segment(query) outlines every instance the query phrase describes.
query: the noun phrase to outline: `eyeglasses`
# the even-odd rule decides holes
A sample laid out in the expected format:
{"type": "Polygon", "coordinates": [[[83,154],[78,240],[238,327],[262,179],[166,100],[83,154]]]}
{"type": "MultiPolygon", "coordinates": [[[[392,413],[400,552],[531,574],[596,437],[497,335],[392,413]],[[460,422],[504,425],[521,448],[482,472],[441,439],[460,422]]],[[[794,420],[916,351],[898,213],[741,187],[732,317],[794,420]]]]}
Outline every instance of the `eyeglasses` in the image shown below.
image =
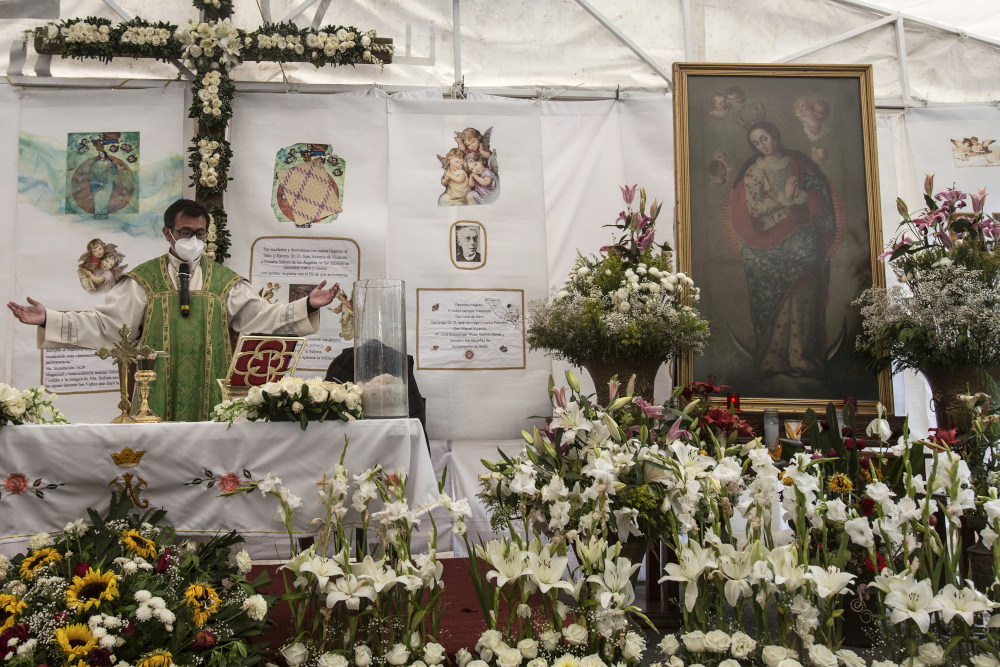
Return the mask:
{"type": "Polygon", "coordinates": [[[185,228],[175,231],[178,237],[185,239],[194,237],[203,241],[207,238],[207,230],[201,229],[196,231],[185,228]]]}

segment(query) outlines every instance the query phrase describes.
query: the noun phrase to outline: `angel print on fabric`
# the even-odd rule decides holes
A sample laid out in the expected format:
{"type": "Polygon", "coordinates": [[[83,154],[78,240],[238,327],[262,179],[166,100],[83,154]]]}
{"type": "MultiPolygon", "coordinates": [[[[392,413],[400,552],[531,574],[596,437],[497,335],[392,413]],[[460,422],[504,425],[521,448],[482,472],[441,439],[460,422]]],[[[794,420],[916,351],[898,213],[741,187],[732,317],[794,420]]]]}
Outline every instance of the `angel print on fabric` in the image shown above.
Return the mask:
{"type": "Polygon", "coordinates": [[[496,150],[490,148],[492,126],[483,133],[471,126],[459,132],[455,132],[457,147],[450,150],[443,156],[437,156],[444,171],[440,182],[445,189],[438,199],[438,206],[451,206],[492,204],[498,199],[500,193],[496,150]]]}
{"type": "Polygon", "coordinates": [[[951,139],[954,162],[956,167],[967,167],[1000,166],[1000,145],[993,139],[980,140],[976,135],[959,140],[951,139]]]}

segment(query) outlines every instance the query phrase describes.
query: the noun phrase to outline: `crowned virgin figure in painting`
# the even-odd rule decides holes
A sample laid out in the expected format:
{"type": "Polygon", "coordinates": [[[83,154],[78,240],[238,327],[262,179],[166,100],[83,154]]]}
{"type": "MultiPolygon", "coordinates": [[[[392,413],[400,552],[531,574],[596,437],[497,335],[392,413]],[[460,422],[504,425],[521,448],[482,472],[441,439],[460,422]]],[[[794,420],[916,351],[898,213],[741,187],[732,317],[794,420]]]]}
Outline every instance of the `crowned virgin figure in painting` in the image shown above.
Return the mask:
{"type": "Polygon", "coordinates": [[[784,148],[779,128],[765,119],[763,105],[750,105],[737,114],[752,153],[727,189],[722,203],[722,225],[729,246],[742,262],[747,282],[755,344],[753,350],[755,368],[760,373],[799,376],[817,375],[823,372],[827,354],[826,313],[830,280],[830,260],[843,237],[845,216],[839,193],[817,164],[802,152],[784,148]]]}

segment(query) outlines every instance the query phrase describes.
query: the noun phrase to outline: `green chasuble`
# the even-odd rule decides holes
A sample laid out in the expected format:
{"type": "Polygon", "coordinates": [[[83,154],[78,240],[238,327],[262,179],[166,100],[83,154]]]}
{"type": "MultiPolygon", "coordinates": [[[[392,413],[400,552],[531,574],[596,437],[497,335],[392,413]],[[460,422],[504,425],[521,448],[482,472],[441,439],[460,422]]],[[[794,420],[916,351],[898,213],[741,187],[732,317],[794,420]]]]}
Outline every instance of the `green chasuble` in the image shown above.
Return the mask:
{"type": "Polygon", "coordinates": [[[150,408],[165,421],[209,421],[214,406],[221,402],[221,391],[216,380],[226,377],[232,354],[226,304],[229,292],[242,278],[233,271],[202,257],[201,266],[204,279],[202,289],[190,292],[190,314],[186,317],[181,315],[178,290],[174,288],[169,276],[167,256],[163,256],[140,265],[126,274],[144,288],[148,299],[140,341],[155,350],[168,352],[169,357],[155,359],[156,380],[152,383],[149,398],[150,408]]]}

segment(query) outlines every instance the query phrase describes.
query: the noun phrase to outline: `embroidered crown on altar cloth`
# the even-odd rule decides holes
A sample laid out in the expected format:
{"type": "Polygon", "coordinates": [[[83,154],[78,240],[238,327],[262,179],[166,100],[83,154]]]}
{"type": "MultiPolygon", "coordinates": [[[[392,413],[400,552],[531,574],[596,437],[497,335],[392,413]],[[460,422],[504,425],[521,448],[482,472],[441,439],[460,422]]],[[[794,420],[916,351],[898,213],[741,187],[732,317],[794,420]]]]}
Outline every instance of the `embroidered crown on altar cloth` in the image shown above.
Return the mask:
{"type": "Polygon", "coordinates": [[[115,464],[121,468],[132,468],[138,465],[142,457],[145,453],[145,450],[135,451],[126,446],[120,453],[111,453],[110,455],[115,464]]]}

